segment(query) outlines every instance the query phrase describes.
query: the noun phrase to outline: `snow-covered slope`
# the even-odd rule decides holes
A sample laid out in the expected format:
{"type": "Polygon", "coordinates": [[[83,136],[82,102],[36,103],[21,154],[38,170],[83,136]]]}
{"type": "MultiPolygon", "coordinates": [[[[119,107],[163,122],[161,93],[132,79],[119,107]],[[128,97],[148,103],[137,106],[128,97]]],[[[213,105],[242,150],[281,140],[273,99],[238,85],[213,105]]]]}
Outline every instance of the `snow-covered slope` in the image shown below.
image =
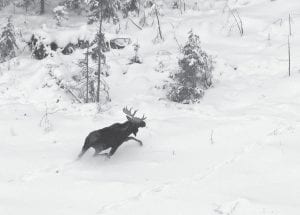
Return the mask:
{"type": "MultiPolygon", "coordinates": [[[[68,56],[59,55],[39,61],[30,58],[25,50],[18,58],[0,66],[0,214],[10,215],[61,214],[161,214],[294,215],[300,213],[300,145],[300,97],[299,50],[300,4],[298,0],[252,0],[230,1],[230,7],[237,8],[243,21],[245,35],[240,37],[232,19],[226,12],[222,13],[223,6],[222,1],[212,1],[214,5],[206,5],[206,10],[181,12],[166,9],[161,21],[165,42],[153,45],[152,40],[157,34],[155,28],[149,27],[139,31],[129,24],[126,33],[141,44],[140,54],[144,64],[128,65],[128,58],[133,55],[132,47],[110,52],[106,58],[111,68],[111,75],[106,79],[110,86],[112,102],[98,115],[95,105],[75,104],[48,76],[49,65],[57,64],[61,74],[66,76],[75,70],[72,63],[82,55],[80,51],[68,56]],[[190,105],[180,105],[164,100],[165,93],[161,88],[170,71],[175,70],[178,53],[177,39],[182,45],[186,40],[187,32],[191,29],[200,36],[204,49],[215,56],[214,87],[208,90],[200,104],[190,105]],[[75,160],[82,146],[85,136],[91,131],[125,119],[121,109],[125,104],[139,109],[139,113],[147,115],[147,127],[139,130],[138,137],[145,143],[142,148],[134,142],[125,143],[109,161],[101,157],[93,158],[91,149],[79,162],[75,160]],[[288,17],[289,12],[293,17],[292,56],[292,76],[288,77],[287,51],[288,17]],[[164,63],[166,71],[162,73],[155,71],[161,59],[164,63]],[[43,118],[47,108],[49,114],[48,121],[43,118]]],[[[29,23],[25,26],[20,25],[24,16],[16,15],[15,21],[28,32],[41,27],[46,18],[26,17],[29,23]]],[[[84,20],[69,19],[66,28],[73,29],[84,25],[84,20]]],[[[1,20],[7,15],[0,12],[1,20]]],[[[47,24],[51,29],[55,25],[47,24]]]]}

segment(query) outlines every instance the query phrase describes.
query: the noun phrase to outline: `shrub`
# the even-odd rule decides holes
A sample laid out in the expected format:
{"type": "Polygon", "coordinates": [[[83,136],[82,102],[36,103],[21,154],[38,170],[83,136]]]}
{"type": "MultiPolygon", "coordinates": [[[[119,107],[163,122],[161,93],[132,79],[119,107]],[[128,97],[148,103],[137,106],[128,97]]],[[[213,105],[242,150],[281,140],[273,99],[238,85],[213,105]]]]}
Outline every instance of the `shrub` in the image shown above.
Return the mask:
{"type": "Polygon", "coordinates": [[[199,99],[203,97],[204,93],[204,90],[208,89],[212,84],[212,72],[214,68],[214,63],[211,56],[201,49],[201,45],[199,36],[190,31],[187,42],[181,50],[182,55],[180,59],[178,60],[179,70],[171,77],[175,82],[170,86],[170,90],[168,94],[168,98],[173,101],[181,103],[191,103],[199,101],[199,99]]]}
{"type": "Polygon", "coordinates": [[[35,58],[40,60],[43,59],[49,55],[49,51],[45,44],[43,42],[43,38],[40,36],[33,35],[28,43],[28,44],[32,53],[32,56],[35,58]]]}

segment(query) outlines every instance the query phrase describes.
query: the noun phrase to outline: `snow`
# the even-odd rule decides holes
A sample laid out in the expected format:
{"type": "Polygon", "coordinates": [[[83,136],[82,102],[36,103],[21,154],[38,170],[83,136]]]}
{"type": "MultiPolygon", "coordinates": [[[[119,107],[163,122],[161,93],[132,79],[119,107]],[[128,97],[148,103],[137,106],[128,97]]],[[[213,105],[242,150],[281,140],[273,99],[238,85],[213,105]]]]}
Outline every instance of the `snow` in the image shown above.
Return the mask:
{"type": "MultiPolygon", "coordinates": [[[[230,1],[231,6],[238,10],[244,23],[245,35],[241,38],[235,26],[229,33],[230,26],[234,23],[222,9],[221,1],[216,1],[215,5],[199,12],[190,9],[181,15],[179,11],[164,9],[164,15],[161,20],[165,42],[153,44],[152,40],[157,34],[155,27],[146,27],[140,31],[129,22],[127,30],[123,28],[121,34],[129,35],[133,42],[138,41],[140,46],[139,53],[144,63],[128,65],[129,58],[135,55],[132,45],[122,50],[113,50],[107,54],[107,62],[111,68],[111,75],[106,79],[110,87],[112,102],[103,107],[101,113],[97,113],[97,107],[93,104],[77,104],[48,76],[49,65],[55,66],[56,75],[68,79],[76,70],[75,61],[83,56],[80,50],[71,55],[65,56],[59,53],[40,61],[31,58],[26,50],[17,58],[0,66],[0,215],[38,214],[140,214],[275,215],[294,215],[300,213],[300,159],[299,155],[300,125],[300,102],[299,33],[300,21],[297,13],[300,9],[299,1],[242,0],[244,1],[230,1]],[[174,36],[180,44],[184,44],[191,29],[200,36],[203,49],[214,56],[216,63],[213,88],[209,89],[200,103],[192,105],[181,105],[167,101],[162,86],[168,79],[169,73],[177,68],[178,46],[174,36]],[[112,123],[126,121],[121,109],[127,105],[139,109],[138,114],[147,116],[147,127],[139,130],[138,137],[144,144],[143,148],[134,142],[124,143],[112,158],[92,157],[93,151],[88,151],[80,161],[76,161],[85,137],[90,131],[108,126],[112,123]],[[288,17],[289,12],[293,16],[292,57],[292,75],[288,77],[287,51],[288,17]],[[165,60],[165,71],[157,72],[160,60],[165,60]],[[47,121],[41,121],[47,109],[50,113],[47,121]],[[282,24],[277,23],[277,19],[282,19],[282,24]]],[[[64,45],[75,38],[89,36],[89,31],[83,20],[73,24],[77,17],[70,17],[65,26],[57,28],[53,19],[41,30],[43,21],[28,17],[28,24],[22,27],[29,33],[32,29],[50,34],[59,44],[64,45]]],[[[14,16],[15,23],[22,23],[24,16],[18,14],[14,16]]],[[[109,34],[115,34],[114,27],[105,26],[109,34]]],[[[1,21],[7,13],[0,11],[1,21]]],[[[96,28],[91,27],[90,31],[94,32],[96,28]]]]}

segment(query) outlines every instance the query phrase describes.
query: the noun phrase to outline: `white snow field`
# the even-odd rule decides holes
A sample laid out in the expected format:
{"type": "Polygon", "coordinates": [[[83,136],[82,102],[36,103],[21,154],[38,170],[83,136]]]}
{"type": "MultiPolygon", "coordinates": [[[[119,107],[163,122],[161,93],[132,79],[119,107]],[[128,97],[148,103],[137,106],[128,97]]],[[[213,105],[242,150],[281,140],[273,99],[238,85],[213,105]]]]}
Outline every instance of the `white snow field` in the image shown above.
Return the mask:
{"type": "MultiPolygon", "coordinates": [[[[197,215],[300,215],[300,30],[300,0],[255,0],[229,1],[231,7],[238,10],[244,26],[244,36],[240,37],[233,18],[223,11],[224,1],[220,0],[202,4],[200,11],[188,10],[181,15],[178,10],[165,9],[161,19],[164,42],[153,44],[152,40],[157,34],[156,27],[146,27],[140,31],[132,25],[122,32],[141,44],[140,54],[143,59],[143,64],[128,65],[128,58],[134,54],[132,46],[109,52],[107,58],[111,75],[107,78],[112,100],[99,114],[95,105],[74,103],[71,97],[58,87],[48,74],[49,64],[59,65],[55,71],[58,76],[68,78],[76,69],[73,62],[82,56],[82,50],[67,56],[56,54],[41,61],[31,58],[27,49],[15,59],[0,65],[0,215],[91,215],[95,214],[124,215],[130,214],[197,215]],[[208,90],[199,104],[181,105],[166,100],[162,87],[170,71],[177,68],[178,46],[174,36],[183,45],[190,29],[199,35],[204,49],[215,57],[214,86],[208,90]],[[145,143],[142,148],[135,142],[124,143],[110,160],[94,156],[91,148],[80,161],[76,161],[85,137],[89,132],[126,119],[121,110],[125,105],[139,109],[138,113],[147,115],[147,127],[140,129],[137,137],[145,143]],[[289,12],[292,17],[292,30],[291,43],[292,63],[291,76],[288,78],[287,45],[289,12]],[[164,62],[166,71],[160,73],[155,70],[160,60],[164,62]],[[47,106],[49,112],[48,121],[42,120],[47,106]]],[[[46,21],[48,14],[44,17],[31,15],[25,17],[18,13],[13,16],[16,27],[24,32],[24,38],[32,31],[48,28],[48,33],[56,37],[54,21],[46,21]]],[[[61,34],[62,41],[85,27],[85,20],[72,17],[60,28],[72,33],[61,34]]],[[[11,10],[0,11],[1,25],[11,10]]],[[[105,28],[113,34],[113,29],[105,28]]]]}

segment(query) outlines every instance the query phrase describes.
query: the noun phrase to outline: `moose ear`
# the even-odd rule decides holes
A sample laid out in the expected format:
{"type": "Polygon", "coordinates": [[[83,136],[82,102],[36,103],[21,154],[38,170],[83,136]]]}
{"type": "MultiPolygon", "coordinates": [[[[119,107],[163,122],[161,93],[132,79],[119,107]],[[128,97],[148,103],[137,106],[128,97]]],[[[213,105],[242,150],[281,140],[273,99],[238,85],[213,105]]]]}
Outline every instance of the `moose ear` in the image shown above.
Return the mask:
{"type": "Polygon", "coordinates": [[[130,121],[132,119],[128,116],[126,116],[127,120],[130,121]]]}

